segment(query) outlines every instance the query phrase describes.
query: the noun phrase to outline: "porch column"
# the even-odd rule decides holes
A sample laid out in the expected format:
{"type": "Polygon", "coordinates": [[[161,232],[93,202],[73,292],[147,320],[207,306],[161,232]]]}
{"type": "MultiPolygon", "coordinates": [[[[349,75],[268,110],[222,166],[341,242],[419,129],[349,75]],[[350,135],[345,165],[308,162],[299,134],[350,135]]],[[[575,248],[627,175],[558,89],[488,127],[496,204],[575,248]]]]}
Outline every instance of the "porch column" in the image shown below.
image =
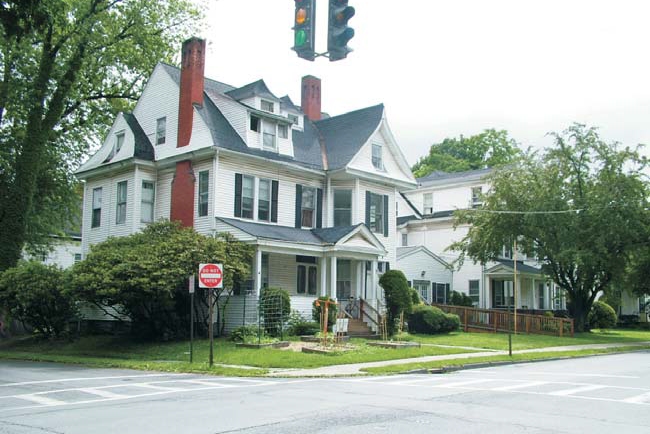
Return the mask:
{"type": "Polygon", "coordinates": [[[375,307],[379,306],[378,298],[377,277],[377,260],[373,259],[371,263],[371,285],[370,294],[371,294],[369,298],[376,300],[375,307]]]}
{"type": "Polygon", "coordinates": [[[254,285],[256,296],[259,299],[261,295],[261,286],[262,282],[261,281],[262,253],[261,249],[257,246],[255,255],[254,272],[254,285]]]}
{"type": "Polygon", "coordinates": [[[363,270],[365,265],[365,261],[358,260],[356,263],[356,298],[365,298],[363,292],[363,270]]]}
{"type": "Polygon", "coordinates": [[[538,303],[539,297],[538,299],[537,294],[536,281],[534,277],[532,279],[532,303],[531,303],[529,308],[534,309],[538,308],[538,303]]]}
{"type": "Polygon", "coordinates": [[[336,301],[336,294],[337,272],[337,257],[334,256],[330,258],[330,298],[336,301]]]}
{"type": "Polygon", "coordinates": [[[320,296],[326,296],[327,294],[327,258],[324,256],[319,259],[320,265],[320,296]]]}

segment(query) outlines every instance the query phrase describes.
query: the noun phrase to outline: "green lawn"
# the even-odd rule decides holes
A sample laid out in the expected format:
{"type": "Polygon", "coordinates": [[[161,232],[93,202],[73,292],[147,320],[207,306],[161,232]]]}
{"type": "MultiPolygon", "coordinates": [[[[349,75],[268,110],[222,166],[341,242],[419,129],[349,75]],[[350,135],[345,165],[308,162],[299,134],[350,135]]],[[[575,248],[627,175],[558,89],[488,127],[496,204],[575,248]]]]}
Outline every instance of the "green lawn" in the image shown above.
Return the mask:
{"type": "MultiPolygon", "coordinates": [[[[220,375],[263,375],[271,368],[313,368],[334,365],[411,358],[425,356],[466,353],[472,351],[461,348],[447,348],[434,345],[444,345],[502,350],[508,350],[508,334],[467,333],[458,332],[444,335],[404,335],[403,340],[417,341],[427,345],[420,348],[388,349],[368,346],[364,340],[353,339],[351,343],[357,348],[352,351],[327,355],[309,354],[277,349],[243,349],[224,339],[215,340],[215,364],[231,365],[235,367],[220,366],[209,369],[207,365],[209,346],[208,340],[196,340],[194,346],[194,364],[189,364],[189,342],[142,343],[133,341],[125,337],[101,336],[88,336],[72,341],[43,341],[32,338],[12,340],[0,343],[0,358],[75,363],[80,363],[94,366],[157,370],[179,372],[208,372],[220,375]],[[248,366],[256,369],[243,369],[238,366],[248,366]]],[[[577,334],[574,338],[532,335],[513,335],[513,350],[598,343],[621,343],[650,341],[650,331],[617,330],[577,334]]],[[[533,359],[539,355],[523,355],[516,358],[533,359]]],[[[447,361],[443,365],[454,363],[447,361]]],[[[457,363],[468,363],[464,360],[457,363]]],[[[426,366],[434,367],[435,363],[426,366]]]]}

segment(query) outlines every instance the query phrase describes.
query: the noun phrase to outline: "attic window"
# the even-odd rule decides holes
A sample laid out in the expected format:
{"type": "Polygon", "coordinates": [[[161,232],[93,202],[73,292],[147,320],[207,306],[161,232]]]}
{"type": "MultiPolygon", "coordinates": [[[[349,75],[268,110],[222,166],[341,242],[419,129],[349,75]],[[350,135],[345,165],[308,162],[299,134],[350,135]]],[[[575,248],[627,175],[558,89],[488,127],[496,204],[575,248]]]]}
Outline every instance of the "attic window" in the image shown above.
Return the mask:
{"type": "Polygon", "coordinates": [[[252,131],[259,132],[260,130],[260,118],[259,118],[256,116],[251,115],[250,120],[250,130],[252,131]]]}
{"type": "Polygon", "coordinates": [[[124,141],[124,132],[121,132],[117,134],[116,135],[115,150],[115,154],[119,153],[124,141]]]}
{"type": "Polygon", "coordinates": [[[156,134],[156,145],[160,145],[165,143],[166,139],[166,117],[162,117],[162,118],[157,119],[156,134]]]}
{"type": "Polygon", "coordinates": [[[291,124],[297,125],[299,124],[299,120],[298,116],[292,114],[288,114],[288,119],[293,123],[291,124]]]}
{"type": "Polygon", "coordinates": [[[274,105],[273,103],[268,101],[262,100],[261,103],[261,110],[273,113],[274,111],[274,105]]]}
{"type": "Polygon", "coordinates": [[[379,170],[384,170],[382,155],[382,146],[379,144],[373,144],[372,147],[372,163],[375,168],[379,170]]]}

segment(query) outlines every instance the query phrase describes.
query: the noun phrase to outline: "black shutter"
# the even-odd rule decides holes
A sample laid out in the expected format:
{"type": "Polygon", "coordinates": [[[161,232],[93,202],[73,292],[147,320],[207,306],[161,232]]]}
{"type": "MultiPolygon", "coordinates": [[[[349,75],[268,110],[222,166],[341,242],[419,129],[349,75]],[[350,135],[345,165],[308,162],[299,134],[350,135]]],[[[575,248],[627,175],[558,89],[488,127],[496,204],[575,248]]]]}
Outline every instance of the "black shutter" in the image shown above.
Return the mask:
{"type": "Polygon", "coordinates": [[[368,191],[366,191],[366,207],[365,205],[366,211],[365,222],[367,227],[370,228],[370,214],[371,200],[372,194],[368,191]]]}
{"type": "Polygon", "coordinates": [[[412,281],[407,281],[407,283],[410,289],[411,287],[412,289],[412,281]]]}
{"type": "Polygon", "coordinates": [[[277,223],[278,219],[278,199],[279,181],[274,180],[272,181],[271,204],[271,222],[277,223]]]}
{"type": "Polygon", "coordinates": [[[298,184],[296,184],[296,188],[295,209],[295,227],[297,228],[301,228],[301,219],[302,197],[302,185],[298,184]]]}
{"type": "Polygon", "coordinates": [[[317,210],[316,221],[316,225],[317,229],[322,227],[323,197],[323,190],[319,188],[317,190],[317,200],[316,204],[317,210]]]}
{"type": "Polygon", "coordinates": [[[237,217],[241,217],[242,212],[241,211],[242,187],[242,174],[236,173],[235,176],[235,193],[234,216],[237,217]]]}
{"type": "Polygon", "coordinates": [[[388,195],[384,195],[383,198],[383,205],[384,203],[383,209],[384,207],[383,211],[384,229],[383,227],[384,236],[388,236],[389,229],[389,225],[388,216],[389,218],[388,207],[389,203],[388,199],[388,195]]]}
{"type": "Polygon", "coordinates": [[[385,267],[385,271],[390,271],[390,262],[386,261],[385,264],[386,264],[385,267]]]}

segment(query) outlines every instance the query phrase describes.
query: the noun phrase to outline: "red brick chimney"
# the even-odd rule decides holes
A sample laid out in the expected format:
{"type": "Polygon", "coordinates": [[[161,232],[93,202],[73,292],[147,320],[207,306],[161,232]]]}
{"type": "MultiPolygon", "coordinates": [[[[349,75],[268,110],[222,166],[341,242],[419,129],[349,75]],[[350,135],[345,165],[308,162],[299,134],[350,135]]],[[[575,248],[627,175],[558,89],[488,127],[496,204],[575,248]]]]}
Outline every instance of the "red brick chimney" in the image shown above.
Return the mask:
{"type": "MultiPolygon", "coordinates": [[[[192,131],[194,105],[203,106],[205,49],[205,40],[197,38],[192,38],[185,41],[182,46],[182,59],[179,104],[178,126],[177,149],[189,145],[192,131]]],[[[180,221],[184,227],[193,227],[194,213],[195,179],[191,160],[185,160],[176,163],[176,170],[172,184],[170,221],[180,221]]]]}
{"type": "Polygon", "coordinates": [[[321,81],[319,78],[309,75],[302,77],[301,106],[302,110],[311,121],[316,121],[321,119],[321,81]]]}

